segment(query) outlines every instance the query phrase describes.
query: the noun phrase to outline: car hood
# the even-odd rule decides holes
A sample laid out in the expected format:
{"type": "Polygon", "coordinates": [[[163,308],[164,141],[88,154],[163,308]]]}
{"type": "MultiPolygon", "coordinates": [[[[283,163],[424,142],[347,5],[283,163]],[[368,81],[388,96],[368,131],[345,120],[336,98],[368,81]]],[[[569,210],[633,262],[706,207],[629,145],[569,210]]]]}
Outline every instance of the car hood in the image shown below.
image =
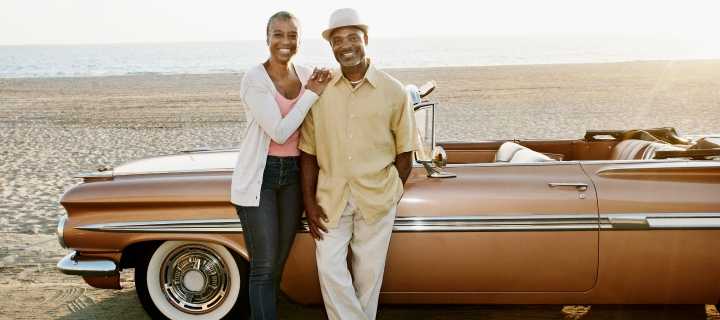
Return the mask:
{"type": "Polygon", "coordinates": [[[184,152],[179,154],[158,156],[136,159],[120,165],[113,169],[113,176],[126,175],[156,173],[177,172],[206,171],[217,171],[234,170],[239,152],[239,149],[225,149],[218,150],[195,152],[184,152]]]}

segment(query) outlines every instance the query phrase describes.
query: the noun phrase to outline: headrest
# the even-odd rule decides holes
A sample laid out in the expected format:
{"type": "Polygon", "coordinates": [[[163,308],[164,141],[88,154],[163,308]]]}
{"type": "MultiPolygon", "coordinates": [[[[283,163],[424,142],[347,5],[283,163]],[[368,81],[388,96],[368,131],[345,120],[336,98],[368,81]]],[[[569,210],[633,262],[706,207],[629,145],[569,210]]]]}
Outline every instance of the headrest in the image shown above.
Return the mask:
{"type": "Polygon", "coordinates": [[[498,150],[495,156],[494,162],[509,162],[517,151],[522,150],[527,148],[518,144],[511,142],[504,142],[498,150]]]}
{"type": "Polygon", "coordinates": [[[528,149],[524,149],[522,150],[518,150],[514,155],[510,161],[510,163],[535,162],[554,162],[555,160],[541,153],[528,149]]]}

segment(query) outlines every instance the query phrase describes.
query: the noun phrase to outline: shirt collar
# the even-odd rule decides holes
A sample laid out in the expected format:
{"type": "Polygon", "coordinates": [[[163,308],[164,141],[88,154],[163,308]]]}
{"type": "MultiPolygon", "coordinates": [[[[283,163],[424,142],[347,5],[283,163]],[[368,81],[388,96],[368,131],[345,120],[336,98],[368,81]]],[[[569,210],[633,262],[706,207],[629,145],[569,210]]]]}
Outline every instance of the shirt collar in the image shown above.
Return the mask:
{"type": "Polygon", "coordinates": [[[378,83],[378,71],[375,67],[371,60],[367,58],[368,65],[369,65],[368,69],[365,74],[365,77],[372,86],[376,88],[378,83]]]}
{"type": "MultiPolygon", "coordinates": [[[[368,63],[368,68],[365,73],[364,78],[375,88],[377,87],[378,79],[378,71],[375,67],[370,58],[365,58],[368,63]]],[[[341,69],[338,69],[334,75],[331,81],[327,85],[334,85],[339,82],[341,78],[345,78],[347,82],[347,79],[343,75],[341,69]]]]}

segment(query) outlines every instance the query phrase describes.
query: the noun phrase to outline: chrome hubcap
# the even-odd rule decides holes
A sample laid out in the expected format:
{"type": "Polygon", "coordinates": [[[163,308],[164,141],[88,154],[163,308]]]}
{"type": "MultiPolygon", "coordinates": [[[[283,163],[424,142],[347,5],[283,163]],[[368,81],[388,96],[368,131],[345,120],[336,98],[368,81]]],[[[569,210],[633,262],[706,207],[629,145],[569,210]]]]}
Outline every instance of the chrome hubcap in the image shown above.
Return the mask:
{"type": "Polygon", "coordinates": [[[188,291],[195,292],[202,290],[206,283],[204,274],[200,271],[196,269],[189,269],[182,277],[183,281],[182,284],[188,291]]]}
{"type": "Polygon", "coordinates": [[[190,244],[176,248],[168,255],[164,262],[161,271],[160,280],[164,295],[173,306],[185,312],[196,314],[209,312],[222,304],[230,285],[230,278],[225,261],[211,248],[198,244],[190,244]]]}

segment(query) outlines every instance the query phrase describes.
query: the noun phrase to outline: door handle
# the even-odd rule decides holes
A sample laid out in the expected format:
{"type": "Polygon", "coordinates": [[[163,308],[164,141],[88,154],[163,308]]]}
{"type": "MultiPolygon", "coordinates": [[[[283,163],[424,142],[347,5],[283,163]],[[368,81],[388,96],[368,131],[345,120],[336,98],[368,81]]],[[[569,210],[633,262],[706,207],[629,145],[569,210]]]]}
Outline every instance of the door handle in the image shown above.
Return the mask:
{"type": "Polygon", "coordinates": [[[587,184],[583,183],[559,183],[551,182],[550,184],[549,182],[549,186],[553,188],[560,187],[575,187],[578,191],[583,192],[587,190],[588,186],[587,184]]]}

